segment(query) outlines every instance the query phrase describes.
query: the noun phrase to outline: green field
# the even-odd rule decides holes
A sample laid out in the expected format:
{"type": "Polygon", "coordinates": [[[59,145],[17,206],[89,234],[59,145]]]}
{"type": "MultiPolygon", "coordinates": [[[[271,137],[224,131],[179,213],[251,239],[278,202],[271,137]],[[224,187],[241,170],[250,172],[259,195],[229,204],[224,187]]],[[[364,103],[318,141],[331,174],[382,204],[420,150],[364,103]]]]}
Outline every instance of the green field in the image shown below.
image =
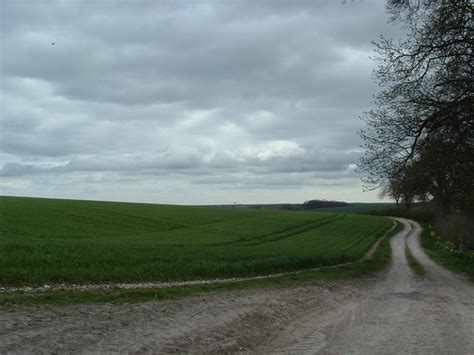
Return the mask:
{"type": "Polygon", "coordinates": [[[392,209],[396,207],[396,203],[351,203],[347,206],[336,207],[324,208],[317,209],[314,211],[321,212],[347,213],[362,213],[370,211],[375,211],[388,209],[392,209]]]}
{"type": "Polygon", "coordinates": [[[102,202],[0,197],[0,285],[33,285],[44,284],[161,281],[201,279],[237,276],[247,276],[330,265],[358,260],[392,224],[388,219],[376,216],[350,215],[326,213],[216,208],[102,202]]]}

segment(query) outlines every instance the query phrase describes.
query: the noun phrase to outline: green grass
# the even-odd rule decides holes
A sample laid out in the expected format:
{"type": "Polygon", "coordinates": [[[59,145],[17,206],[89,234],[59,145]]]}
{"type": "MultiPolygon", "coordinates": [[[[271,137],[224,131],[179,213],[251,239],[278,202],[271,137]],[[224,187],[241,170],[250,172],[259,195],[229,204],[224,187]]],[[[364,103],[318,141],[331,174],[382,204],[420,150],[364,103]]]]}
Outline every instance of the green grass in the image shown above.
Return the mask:
{"type": "Polygon", "coordinates": [[[434,218],[434,214],[430,211],[422,208],[388,208],[386,209],[378,209],[366,211],[365,210],[364,214],[386,216],[407,218],[416,220],[420,222],[425,222],[430,221],[434,218]]]}
{"type": "Polygon", "coordinates": [[[474,251],[460,251],[449,246],[431,227],[428,223],[423,223],[423,232],[421,238],[421,243],[426,253],[434,260],[453,271],[464,274],[468,277],[471,282],[474,282],[474,251]]]}
{"type": "Polygon", "coordinates": [[[248,276],[330,265],[358,260],[392,224],[388,219],[370,216],[306,212],[296,213],[281,211],[195,207],[103,202],[0,197],[0,286],[14,285],[75,284],[122,282],[170,281],[248,276]]]}
{"type": "MultiPolygon", "coordinates": [[[[305,210],[303,204],[279,203],[281,204],[265,204],[243,205],[246,207],[244,208],[261,209],[286,210],[291,211],[301,211],[322,212],[345,213],[364,213],[368,211],[376,211],[388,209],[394,209],[397,205],[394,203],[350,203],[346,206],[317,208],[313,209],[305,210]]],[[[228,208],[238,208],[238,206],[228,205],[224,205],[228,208]]]]}
{"type": "Polygon", "coordinates": [[[364,213],[368,211],[373,211],[389,209],[393,209],[396,205],[393,203],[351,203],[347,206],[336,207],[324,208],[320,208],[313,211],[320,212],[324,212],[345,213],[364,213]]]}
{"type": "Polygon", "coordinates": [[[417,276],[421,278],[424,277],[424,276],[426,272],[424,268],[419,262],[413,255],[410,250],[408,246],[406,246],[405,249],[405,255],[408,262],[408,264],[412,270],[415,274],[417,276]]]}
{"type": "Polygon", "coordinates": [[[384,238],[372,258],[359,262],[339,267],[326,267],[316,271],[309,271],[272,278],[268,278],[239,282],[220,284],[214,284],[155,289],[113,290],[98,292],[82,292],[78,291],[66,292],[22,293],[0,294],[0,306],[8,306],[14,304],[26,304],[30,305],[45,304],[60,304],[64,305],[79,304],[122,303],[134,303],[157,300],[170,299],[176,299],[207,292],[218,292],[235,289],[243,289],[259,287],[283,287],[296,284],[304,283],[308,284],[329,281],[331,282],[369,276],[384,269],[391,261],[391,249],[389,243],[390,238],[404,228],[400,223],[397,227],[384,238]]]}

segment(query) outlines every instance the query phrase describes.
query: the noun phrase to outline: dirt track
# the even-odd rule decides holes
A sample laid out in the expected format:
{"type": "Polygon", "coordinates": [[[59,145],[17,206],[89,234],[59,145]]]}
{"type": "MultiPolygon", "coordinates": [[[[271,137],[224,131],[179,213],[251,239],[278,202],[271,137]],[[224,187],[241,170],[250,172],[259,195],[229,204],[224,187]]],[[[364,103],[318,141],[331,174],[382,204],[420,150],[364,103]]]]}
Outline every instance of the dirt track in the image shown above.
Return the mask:
{"type": "Polygon", "coordinates": [[[378,354],[383,353],[474,354],[474,287],[463,279],[440,267],[427,258],[419,246],[419,226],[404,220],[405,230],[392,239],[393,263],[389,270],[375,279],[271,289],[260,289],[217,293],[174,301],[152,302],[136,305],[128,305],[16,307],[12,309],[0,309],[0,352],[116,352],[217,352],[254,351],[258,353],[317,353],[338,354],[343,353],[378,354]],[[407,266],[404,251],[406,240],[415,257],[428,269],[424,279],[418,279],[407,266]]]}

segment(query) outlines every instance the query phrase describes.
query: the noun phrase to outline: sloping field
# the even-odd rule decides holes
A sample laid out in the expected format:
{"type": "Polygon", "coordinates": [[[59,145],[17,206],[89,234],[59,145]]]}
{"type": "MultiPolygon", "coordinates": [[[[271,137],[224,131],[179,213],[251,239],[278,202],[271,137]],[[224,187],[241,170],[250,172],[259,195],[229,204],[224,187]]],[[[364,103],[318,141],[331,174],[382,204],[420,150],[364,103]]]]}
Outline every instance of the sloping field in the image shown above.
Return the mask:
{"type": "Polygon", "coordinates": [[[134,282],[185,280],[254,275],[328,265],[358,260],[370,247],[392,224],[385,217],[325,213],[235,209],[82,201],[0,197],[0,285],[30,285],[68,283],[134,282]]]}
{"type": "Polygon", "coordinates": [[[370,211],[374,211],[388,209],[392,209],[396,207],[396,203],[351,203],[347,206],[336,207],[320,208],[313,211],[322,212],[345,213],[362,213],[370,211]]]}

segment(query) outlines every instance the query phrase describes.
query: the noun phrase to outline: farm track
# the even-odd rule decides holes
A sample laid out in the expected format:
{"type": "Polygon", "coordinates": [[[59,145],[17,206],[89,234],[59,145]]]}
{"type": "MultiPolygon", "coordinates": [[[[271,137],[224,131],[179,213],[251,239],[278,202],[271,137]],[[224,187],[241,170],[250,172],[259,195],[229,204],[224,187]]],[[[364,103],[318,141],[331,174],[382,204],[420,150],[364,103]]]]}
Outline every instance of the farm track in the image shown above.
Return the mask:
{"type": "Polygon", "coordinates": [[[428,258],[422,249],[419,241],[421,229],[417,223],[403,219],[397,219],[405,225],[405,230],[392,239],[393,262],[389,271],[357,298],[344,302],[336,309],[322,314],[318,311],[309,313],[302,318],[294,321],[292,325],[260,346],[258,351],[263,353],[274,352],[304,354],[308,353],[339,354],[343,353],[362,354],[472,354],[474,347],[474,286],[461,277],[443,268],[428,258]],[[426,277],[421,279],[414,275],[405,258],[405,249],[406,245],[427,271],[426,277]]]}
{"type": "Polygon", "coordinates": [[[191,297],[183,300],[154,302],[131,305],[43,306],[16,306],[0,309],[0,353],[67,353],[112,352],[159,353],[187,352],[200,353],[249,351],[257,353],[388,354],[396,353],[437,354],[471,354],[474,347],[474,287],[461,277],[446,270],[428,259],[419,245],[419,225],[402,219],[405,229],[392,239],[393,261],[390,269],[375,278],[289,287],[227,291],[191,297]],[[404,254],[405,244],[427,271],[425,278],[417,278],[408,266],[404,254]]]}

